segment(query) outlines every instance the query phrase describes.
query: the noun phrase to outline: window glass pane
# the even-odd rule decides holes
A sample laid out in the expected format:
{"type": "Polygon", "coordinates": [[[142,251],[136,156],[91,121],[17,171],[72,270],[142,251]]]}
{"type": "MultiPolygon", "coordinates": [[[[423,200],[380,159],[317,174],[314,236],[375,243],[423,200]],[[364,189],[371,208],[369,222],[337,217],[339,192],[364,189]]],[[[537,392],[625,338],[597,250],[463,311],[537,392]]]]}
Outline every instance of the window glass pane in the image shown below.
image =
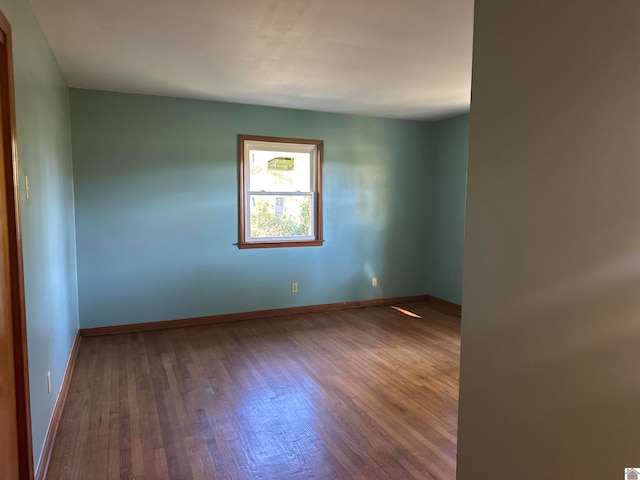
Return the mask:
{"type": "Polygon", "coordinates": [[[249,190],[255,192],[259,191],[286,192],[311,192],[311,167],[312,157],[310,153],[268,151],[255,149],[251,149],[249,153],[249,190]]]}
{"type": "Polygon", "coordinates": [[[240,182],[240,237],[239,248],[254,248],[296,246],[319,246],[323,244],[322,199],[322,157],[324,150],[324,142],[320,140],[244,135],[239,135],[240,182]]]}
{"type": "Polygon", "coordinates": [[[280,237],[313,236],[312,207],[312,195],[257,195],[250,195],[250,237],[254,238],[265,237],[280,237]]]}

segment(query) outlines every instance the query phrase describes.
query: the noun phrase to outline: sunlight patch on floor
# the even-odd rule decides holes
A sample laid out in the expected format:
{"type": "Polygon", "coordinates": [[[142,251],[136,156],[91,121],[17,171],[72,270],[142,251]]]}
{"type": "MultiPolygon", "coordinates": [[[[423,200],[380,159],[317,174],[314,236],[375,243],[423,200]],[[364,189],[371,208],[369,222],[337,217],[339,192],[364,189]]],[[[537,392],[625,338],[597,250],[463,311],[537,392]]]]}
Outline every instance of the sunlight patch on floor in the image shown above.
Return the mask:
{"type": "Polygon", "coordinates": [[[400,307],[395,306],[391,306],[391,308],[396,310],[404,314],[405,315],[415,318],[422,318],[421,316],[412,312],[407,310],[400,307]]]}

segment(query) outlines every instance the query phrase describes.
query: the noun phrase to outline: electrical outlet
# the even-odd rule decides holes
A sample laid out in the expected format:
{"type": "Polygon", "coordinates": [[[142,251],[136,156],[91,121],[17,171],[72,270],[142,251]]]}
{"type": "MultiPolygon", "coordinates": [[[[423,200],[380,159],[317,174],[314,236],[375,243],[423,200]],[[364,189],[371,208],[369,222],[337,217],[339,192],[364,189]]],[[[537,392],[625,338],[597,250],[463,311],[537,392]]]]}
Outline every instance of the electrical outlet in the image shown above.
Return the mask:
{"type": "Polygon", "coordinates": [[[47,373],[47,387],[48,393],[51,393],[51,373],[49,370],[47,373]]]}
{"type": "Polygon", "coordinates": [[[293,293],[297,293],[298,291],[298,284],[296,283],[292,283],[291,286],[291,292],[293,293]]]}
{"type": "Polygon", "coordinates": [[[371,283],[372,287],[377,287],[377,277],[372,277],[371,283]]]}

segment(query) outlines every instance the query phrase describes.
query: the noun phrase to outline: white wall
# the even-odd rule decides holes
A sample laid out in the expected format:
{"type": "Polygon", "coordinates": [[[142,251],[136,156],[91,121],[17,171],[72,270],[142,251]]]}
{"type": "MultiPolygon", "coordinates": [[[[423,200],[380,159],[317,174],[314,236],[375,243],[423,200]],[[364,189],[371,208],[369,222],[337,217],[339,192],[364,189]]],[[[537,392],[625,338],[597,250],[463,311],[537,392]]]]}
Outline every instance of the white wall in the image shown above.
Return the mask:
{"type": "Polygon", "coordinates": [[[516,478],[541,480],[573,478],[596,479],[624,478],[624,466],[640,466],[640,151],[640,4],[637,0],[593,1],[577,0],[512,2],[504,0],[476,0],[471,124],[463,290],[462,357],[458,471],[458,480],[516,478]]]}

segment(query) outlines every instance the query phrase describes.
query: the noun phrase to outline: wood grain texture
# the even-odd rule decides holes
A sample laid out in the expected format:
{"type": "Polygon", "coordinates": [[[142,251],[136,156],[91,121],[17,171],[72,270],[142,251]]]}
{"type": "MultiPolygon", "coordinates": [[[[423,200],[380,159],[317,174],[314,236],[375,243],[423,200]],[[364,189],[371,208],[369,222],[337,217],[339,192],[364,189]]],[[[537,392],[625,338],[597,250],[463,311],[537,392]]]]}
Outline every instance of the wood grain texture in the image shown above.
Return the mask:
{"type": "Polygon", "coordinates": [[[54,409],[48,431],[47,432],[42,452],[35,476],[35,480],[45,480],[53,449],[54,442],[57,432],[68,393],[71,379],[73,374],[73,370],[75,366],[81,338],[78,332],[75,338],[69,360],[64,375],[61,388],[54,409]]]}
{"type": "Polygon", "coordinates": [[[462,309],[461,305],[452,302],[433,296],[429,295],[427,300],[432,306],[445,312],[456,316],[461,317],[462,313],[462,309]]]}
{"type": "Polygon", "coordinates": [[[459,319],[423,303],[402,305],[423,318],[410,318],[386,306],[286,316],[232,323],[83,338],[48,472],[48,480],[79,479],[362,479],[455,479],[460,330],[459,319]]]}
{"type": "Polygon", "coordinates": [[[404,303],[428,301],[431,297],[427,295],[418,296],[386,298],[368,300],[304,306],[283,308],[259,311],[245,312],[163,321],[92,328],[86,329],[80,329],[80,335],[84,337],[135,332],[142,331],[201,325],[239,321],[277,316],[319,312],[383,305],[390,305],[396,303],[404,303]]]}

